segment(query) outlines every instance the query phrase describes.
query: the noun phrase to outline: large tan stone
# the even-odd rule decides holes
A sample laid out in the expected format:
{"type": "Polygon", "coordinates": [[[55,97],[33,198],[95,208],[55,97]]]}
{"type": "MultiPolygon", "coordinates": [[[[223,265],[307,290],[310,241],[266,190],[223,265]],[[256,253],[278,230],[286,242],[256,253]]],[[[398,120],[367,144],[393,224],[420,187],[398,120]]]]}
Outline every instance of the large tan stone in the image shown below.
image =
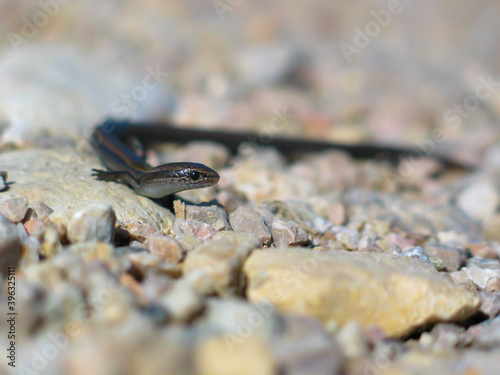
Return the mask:
{"type": "Polygon", "coordinates": [[[355,321],[365,327],[378,326],[390,337],[400,337],[410,333],[417,327],[440,321],[459,321],[465,319],[478,310],[479,299],[470,292],[458,287],[454,283],[431,267],[417,260],[384,253],[357,253],[341,251],[325,252],[300,248],[279,248],[275,249],[254,251],[244,264],[244,272],[248,279],[247,297],[254,303],[264,300],[270,300],[279,310],[316,317],[326,324],[342,325],[350,321],[355,321]]]}

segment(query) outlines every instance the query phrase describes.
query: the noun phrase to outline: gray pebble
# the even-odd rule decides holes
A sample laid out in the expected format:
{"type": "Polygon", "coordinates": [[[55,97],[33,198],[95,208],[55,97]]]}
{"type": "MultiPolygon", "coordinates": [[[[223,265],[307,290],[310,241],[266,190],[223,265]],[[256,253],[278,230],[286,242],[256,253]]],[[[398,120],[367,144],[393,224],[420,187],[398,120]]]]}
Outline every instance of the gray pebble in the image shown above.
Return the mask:
{"type": "Polygon", "coordinates": [[[44,203],[39,201],[37,201],[30,204],[30,206],[36,215],[35,217],[40,219],[44,219],[46,218],[54,212],[51,208],[44,203]]]}
{"type": "Polygon", "coordinates": [[[309,241],[309,237],[306,231],[300,226],[296,222],[289,220],[277,219],[272,223],[271,230],[272,237],[275,245],[279,247],[296,246],[304,245],[309,241]]]}
{"type": "Polygon", "coordinates": [[[425,251],[422,247],[417,246],[407,250],[400,255],[403,256],[412,258],[417,259],[425,263],[430,264],[431,264],[429,257],[425,251]]]}
{"type": "Polygon", "coordinates": [[[464,263],[466,258],[465,251],[457,247],[449,246],[436,243],[434,244],[425,244],[425,250],[428,256],[437,258],[441,259],[444,263],[445,270],[449,272],[458,271],[462,267],[464,263]]]}
{"type": "Polygon", "coordinates": [[[482,293],[478,293],[478,297],[479,297],[481,301],[481,305],[479,311],[481,312],[490,318],[497,317],[500,313],[500,293],[480,292],[482,293]]]}
{"type": "Polygon", "coordinates": [[[204,222],[193,220],[176,219],[174,223],[173,233],[174,233],[176,237],[181,235],[186,234],[193,236],[203,241],[207,241],[211,239],[215,234],[220,233],[210,225],[204,222]]]}
{"type": "Polygon", "coordinates": [[[228,216],[226,211],[222,208],[214,205],[210,206],[198,206],[186,205],[186,220],[195,220],[200,221],[206,223],[210,225],[215,229],[219,231],[228,230],[232,230],[228,220],[228,216]]]}
{"type": "Polygon", "coordinates": [[[262,245],[269,246],[271,242],[271,233],[265,223],[263,218],[257,211],[250,208],[245,207],[241,206],[229,215],[229,220],[232,227],[234,231],[239,232],[253,233],[260,240],[262,245]]]}
{"type": "Polygon", "coordinates": [[[383,252],[380,248],[370,237],[366,236],[362,236],[358,243],[358,249],[359,251],[378,252],[383,252]]]}

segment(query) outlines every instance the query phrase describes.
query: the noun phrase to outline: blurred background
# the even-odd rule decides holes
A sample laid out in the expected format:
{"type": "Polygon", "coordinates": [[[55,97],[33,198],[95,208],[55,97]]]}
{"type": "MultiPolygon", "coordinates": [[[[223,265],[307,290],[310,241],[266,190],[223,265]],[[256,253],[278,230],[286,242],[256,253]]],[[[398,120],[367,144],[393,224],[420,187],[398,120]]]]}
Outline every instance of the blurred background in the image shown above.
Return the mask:
{"type": "Polygon", "coordinates": [[[500,26],[497,17],[500,6],[496,1],[377,1],[294,1],[228,0],[175,2],[126,0],[64,0],[16,1],[0,0],[0,121],[2,141],[15,142],[35,140],[42,134],[80,136],[105,116],[138,119],[170,119],[188,126],[241,128],[349,142],[366,141],[424,147],[434,142],[447,151],[458,153],[464,158],[476,158],[499,139],[498,120],[500,113],[500,26]]]}

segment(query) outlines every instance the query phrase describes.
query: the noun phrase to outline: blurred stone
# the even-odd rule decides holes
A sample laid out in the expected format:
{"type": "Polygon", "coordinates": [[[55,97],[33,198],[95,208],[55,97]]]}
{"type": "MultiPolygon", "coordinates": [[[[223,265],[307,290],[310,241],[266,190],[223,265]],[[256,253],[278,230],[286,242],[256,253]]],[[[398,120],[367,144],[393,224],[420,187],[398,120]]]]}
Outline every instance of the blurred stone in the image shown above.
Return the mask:
{"type": "Polygon", "coordinates": [[[465,273],[469,279],[473,281],[481,290],[486,290],[489,280],[500,278],[500,270],[496,269],[485,269],[475,266],[470,267],[463,267],[459,273],[465,273]]]}
{"type": "Polygon", "coordinates": [[[277,363],[279,369],[283,369],[284,373],[293,375],[308,374],[330,374],[339,375],[343,373],[344,357],[343,348],[334,340],[331,337],[319,322],[315,319],[302,316],[285,315],[279,318],[281,327],[276,329],[270,340],[270,350],[274,359],[277,363]]]}
{"type": "Polygon", "coordinates": [[[473,257],[475,257],[483,259],[498,259],[498,255],[492,248],[488,243],[484,242],[482,243],[478,243],[468,244],[467,247],[468,251],[469,250],[473,257]]]}
{"type": "Polygon", "coordinates": [[[483,234],[486,240],[500,241],[500,232],[498,229],[500,226],[500,214],[495,214],[490,217],[487,218],[483,223],[483,234]]]}
{"type": "Polygon", "coordinates": [[[23,240],[21,244],[21,251],[22,255],[19,264],[20,268],[23,269],[31,264],[37,263],[39,260],[39,254],[41,250],[38,240],[33,237],[28,238],[23,240]]]}
{"type": "Polygon", "coordinates": [[[297,52],[288,46],[280,44],[272,44],[268,45],[263,45],[247,46],[241,50],[237,56],[237,60],[238,76],[241,78],[243,85],[252,88],[274,84],[285,78],[294,68],[298,61],[298,56],[297,52]]]}
{"type": "Polygon", "coordinates": [[[51,258],[60,253],[63,249],[57,230],[51,227],[46,227],[41,234],[39,239],[41,247],[40,251],[40,255],[46,258],[51,258]]]}
{"type": "Polygon", "coordinates": [[[160,305],[163,306],[175,322],[186,322],[190,320],[204,308],[204,301],[202,295],[193,288],[188,283],[181,279],[174,284],[168,291],[157,300],[160,305]]]}
{"type": "Polygon", "coordinates": [[[377,245],[374,241],[367,236],[362,236],[359,241],[358,244],[358,251],[377,252],[382,252],[382,251],[377,245]]]}
{"type": "Polygon", "coordinates": [[[496,292],[494,293],[486,292],[477,293],[479,297],[481,301],[481,305],[479,311],[481,312],[490,318],[494,318],[500,314],[500,293],[496,292]]]}
{"type": "Polygon", "coordinates": [[[490,350],[496,348],[500,345],[500,317],[495,317],[497,318],[490,319],[477,325],[469,327],[467,333],[473,340],[473,346],[485,350],[490,350]]]}
{"type": "Polygon", "coordinates": [[[223,299],[211,297],[207,301],[206,311],[203,316],[198,319],[196,323],[198,328],[226,333],[228,340],[228,346],[233,347],[238,346],[245,337],[250,334],[259,338],[266,339],[271,337],[276,326],[274,306],[267,302],[252,304],[242,298],[228,297],[223,299]]]}
{"type": "Polygon", "coordinates": [[[188,234],[178,234],[174,237],[180,243],[182,248],[187,252],[193,251],[193,250],[203,242],[201,239],[197,238],[192,235],[188,234]]]}
{"type": "Polygon", "coordinates": [[[207,338],[198,343],[195,351],[194,358],[196,370],[196,374],[203,375],[211,375],[215,374],[222,375],[271,375],[276,374],[276,370],[275,365],[268,347],[262,338],[251,335],[247,338],[237,337],[239,345],[233,345],[226,335],[220,335],[207,338]]]}
{"type": "Polygon", "coordinates": [[[402,256],[411,258],[416,259],[424,263],[431,264],[431,263],[427,254],[425,250],[421,247],[417,246],[417,247],[412,248],[405,251],[400,255],[402,256]]]}
{"type": "Polygon", "coordinates": [[[458,271],[465,262],[466,256],[465,251],[459,248],[445,245],[434,243],[426,243],[424,246],[426,253],[431,257],[439,258],[444,261],[445,270],[449,272],[458,271]]]}
{"type": "Polygon", "coordinates": [[[485,291],[488,292],[500,292],[500,275],[497,277],[493,277],[489,279],[488,280],[485,287],[485,291]]]}
{"type": "Polygon", "coordinates": [[[330,205],[329,206],[327,210],[328,219],[335,225],[343,225],[346,219],[346,215],[345,208],[343,204],[339,202],[335,202],[330,205]]]}
{"type": "Polygon", "coordinates": [[[466,267],[477,267],[483,269],[485,269],[500,270],[500,260],[496,259],[485,259],[472,257],[466,260],[466,267]]]}
{"type": "Polygon", "coordinates": [[[6,278],[8,267],[15,267],[18,263],[21,257],[21,240],[15,224],[0,214],[0,273],[6,278]]]}
{"type": "Polygon", "coordinates": [[[36,232],[43,231],[46,225],[44,221],[40,219],[31,219],[24,223],[24,226],[29,236],[33,235],[36,232]]]}
{"type": "Polygon", "coordinates": [[[362,327],[357,323],[352,321],[345,324],[342,328],[335,336],[336,339],[341,347],[344,354],[350,359],[359,359],[364,357],[368,355],[370,351],[369,343],[368,338],[362,327]]]}
{"type": "Polygon", "coordinates": [[[158,231],[154,226],[147,222],[143,223],[140,223],[134,220],[132,220],[127,223],[126,228],[129,234],[132,239],[140,241],[144,241],[150,236],[158,231]]]}
{"type": "Polygon", "coordinates": [[[25,217],[28,210],[28,198],[24,197],[19,198],[15,198],[7,199],[0,203],[0,214],[1,214],[11,221],[15,223],[21,222],[25,217]]]}
{"type": "Polygon", "coordinates": [[[453,349],[457,347],[461,344],[463,340],[462,335],[465,330],[461,327],[456,325],[445,323],[441,323],[432,328],[430,334],[432,338],[433,342],[432,346],[434,350],[449,350],[453,349]]]}
{"type": "Polygon", "coordinates": [[[188,254],[184,263],[184,271],[187,275],[195,270],[202,269],[208,273],[213,281],[214,287],[214,292],[223,295],[236,293],[240,293],[243,285],[243,276],[241,273],[241,268],[244,261],[251,251],[256,248],[260,247],[260,241],[254,236],[244,233],[226,232],[219,232],[211,241],[204,243],[188,254]]]}
{"type": "Polygon", "coordinates": [[[44,220],[45,219],[54,212],[53,210],[44,203],[39,201],[31,202],[30,206],[36,214],[36,218],[44,220]]]}
{"type": "Polygon", "coordinates": [[[71,252],[78,254],[83,258],[88,259],[96,259],[105,262],[109,261],[114,255],[114,247],[108,243],[104,242],[98,242],[91,241],[87,242],[82,242],[68,246],[65,250],[71,252]]]}
{"type": "Polygon", "coordinates": [[[180,243],[175,239],[169,236],[157,234],[158,235],[152,235],[148,237],[145,244],[148,246],[150,252],[157,255],[161,258],[173,263],[177,263],[181,261],[185,255],[185,252],[182,247],[180,243]]]}
{"type": "Polygon", "coordinates": [[[480,180],[476,181],[461,192],[457,198],[457,206],[465,212],[471,217],[477,220],[483,220],[493,215],[498,207],[500,200],[498,192],[494,185],[489,180],[480,180]]]}

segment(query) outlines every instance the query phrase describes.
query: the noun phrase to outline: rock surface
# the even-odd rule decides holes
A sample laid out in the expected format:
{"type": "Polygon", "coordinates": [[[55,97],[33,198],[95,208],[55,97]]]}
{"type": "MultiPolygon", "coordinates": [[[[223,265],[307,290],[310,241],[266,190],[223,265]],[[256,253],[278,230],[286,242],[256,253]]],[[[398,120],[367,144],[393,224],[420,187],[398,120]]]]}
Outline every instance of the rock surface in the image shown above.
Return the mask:
{"type": "Polygon", "coordinates": [[[249,299],[254,302],[269,300],[280,310],[315,317],[321,320],[325,325],[334,324],[344,325],[353,319],[366,328],[379,326],[387,336],[400,337],[412,332],[416,327],[441,321],[462,320],[474,314],[479,306],[479,299],[471,293],[459,288],[432,268],[418,261],[396,256],[378,253],[350,253],[341,251],[325,252],[301,249],[273,249],[265,251],[255,251],[245,264],[244,271],[249,283],[247,294],[249,299]]]}
{"type": "Polygon", "coordinates": [[[67,211],[71,214],[92,204],[109,204],[114,208],[119,224],[124,227],[129,220],[135,220],[149,223],[159,230],[167,230],[172,227],[174,218],[171,212],[155,204],[147,198],[138,197],[132,190],[121,184],[98,182],[90,176],[92,168],[99,167],[99,162],[85,154],[70,148],[62,150],[31,149],[0,154],[0,165],[9,170],[10,180],[15,183],[10,187],[9,191],[2,193],[2,198],[17,197],[22,196],[27,197],[30,202],[42,201],[54,211],[67,211]]]}

